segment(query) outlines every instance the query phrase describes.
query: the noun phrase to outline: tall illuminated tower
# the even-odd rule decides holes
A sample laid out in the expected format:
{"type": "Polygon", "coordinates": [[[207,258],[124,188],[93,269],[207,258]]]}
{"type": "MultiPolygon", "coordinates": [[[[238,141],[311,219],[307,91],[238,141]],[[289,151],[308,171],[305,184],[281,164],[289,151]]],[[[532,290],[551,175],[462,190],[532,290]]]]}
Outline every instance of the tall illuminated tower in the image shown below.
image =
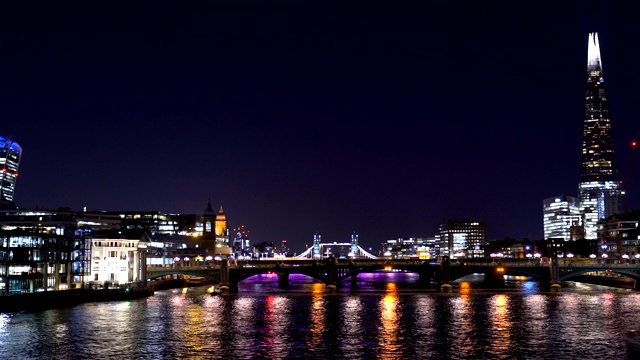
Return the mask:
{"type": "Polygon", "coordinates": [[[585,114],[583,128],[582,159],[581,181],[579,187],[580,208],[583,215],[583,225],[586,239],[596,239],[597,220],[620,212],[620,198],[622,194],[617,177],[617,171],[614,158],[614,150],[604,82],[602,72],[602,64],[597,33],[590,33],[588,39],[588,63],[587,86],[585,101],[585,114]]]}
{"type": "Polygon", "coordinates": [[[16,180],[18,173],[18,169],[22,151],[21,147],[16,143],[10,139],[0,136],[0,201],[7,202],[13,202],[16,180]]]}

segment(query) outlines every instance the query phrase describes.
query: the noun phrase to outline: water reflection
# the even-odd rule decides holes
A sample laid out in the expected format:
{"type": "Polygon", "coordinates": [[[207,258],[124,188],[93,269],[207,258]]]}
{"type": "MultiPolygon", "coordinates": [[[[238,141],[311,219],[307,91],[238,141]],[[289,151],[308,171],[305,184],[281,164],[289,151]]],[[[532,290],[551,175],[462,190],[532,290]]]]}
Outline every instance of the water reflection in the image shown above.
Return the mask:
{"type": "Polygon", "coordinates": [[[267,350],[268,358],[286,357],[289,349],[289,341],[290,309],[290,299],[283,296],[268,296],[266,300],[265,329],[266,335],[263,340],[267,350]]]}
{"type": "Polygon", "coordinates": [[[627,352],[621,340],[625,331],[640,322],[640,293],[572,293],[548,294],[474,292],[448,295],[440,294],[408,293],[398,289],[401,285],[383,276],[379,291],[362,294],[346,293],[326,294],[323,283],[309,284],[307,293],[273,294],[242,294],[235,296],[211,296],[206,288],[157,292],[153,297],[129,302],[98,303],[34,313],[0,314],[0,358],[50,359],[55,358],[125,358],[280,359],[284,358],[365,359],[493,359],[498,358],[527,359],[624,358],[627,352]]]}
{"type": "MultiPolygon", "coordinates": [[[[228,320],[232,330],[232,334],[236,335],[231,337],[230,342],[233,347],[232,358],[242,359],[251,357],[251,350],[253,346],[252,336],[254,329],[253,323],[258,315],[258,302],[256,298],[252,297],[242,297],[233,301],[231,313],[228,320]]],[[[221,297],[215,297],[219,299],[221,297]]]]}
{"type": "MultiPolygon", "coordinates": [[[[476,346],[474,337],[477,330],[474,320],[474,311],[471,302],[471,297],[468,295],[461,295],[460,297],[456,297],[451,299],[453,306],[453,310],[452,314],[453,318],[453,325],[459,330],[459,334],[453,341],[453,347],[456,353],[465,357],[472,357],[474,350],[476,346]]],[[[461,289],[463,289],[463,283],[461,283],[461,289]]]]}
{"type": "Polygon", "coordinates": [[[349,355],[350,358],[360,358],[364,357],[364,351],[366,351],[362,343],[364,333],[363,314],[363,304],[362,299],[358,296],[347,296],[342,302],[342,316],[343,320],[341,329],[341,333],[344,335],[343,346],[344,353],[349,355]]]}
{"type": "Polygon", "coordinates": [[[325,331],[326,326],[325,321],[325,310],[326,302],[323,296],[323,293],[319,291],[320,285],[315,285],[313,288],[312,299],[309,310],[311,323],[309,328],[310,336],[308,343],[309,348],[312,353],[321,352],[320,345],[322,342],[322,337],[325,331]]]}
{"type": "Polygon", "coordinates": [[[498,353],[509,353],[511,346],[511,335],[510,331],[512,324],[509,318],[508,297],[504,294],[499,294],[491,297],[490,302],[490,316],[491,326],[489,330],[489,335],[491,339],[491,344],[492,350],[498,353]]]}
{"type": "Polygon", "coordinates": [[[378,357],[385,359],[402,358],[402,349],[399,343],[400,340],[398,332],[399,328],[399,318],[402,312],[396,292],[396,285],[393,283],[386,283],[386,295],[383,296],[380,302],[380,310],[381,316],[380,327],[378,331],[379,337],[379,347],[381,351],[378,357]]]}

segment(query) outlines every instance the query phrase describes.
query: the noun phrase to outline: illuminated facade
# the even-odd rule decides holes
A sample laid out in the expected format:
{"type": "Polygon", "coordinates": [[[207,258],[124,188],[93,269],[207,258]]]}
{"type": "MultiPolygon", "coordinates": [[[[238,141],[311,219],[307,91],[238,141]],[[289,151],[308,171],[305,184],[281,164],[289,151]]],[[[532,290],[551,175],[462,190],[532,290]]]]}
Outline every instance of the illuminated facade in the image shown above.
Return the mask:
{"type": "Polygon", "coordinates": [[[588,66],[587,89],[585,99],[585,113],[583,129],[581,181],[579,187],[580,208],[584,216],[583,225],[586,239],[595,239],[597,235],[597,224],[598,220],[620,212],[620,197],[624,194],[620,189],[615,162],[613,142],[602,70],[602,64],[597,33],[590,33],[588,39],[588,66]]]}
{"type": "Polygon", "coordinates": [[[212,209],[210,201],[202,217],[202,224],[203,228],[202,233],[203,239],[207,241],[213,241],[215,244],[215,250],[213,251],[215,254],[228,255],[232,254],[232,249],[229,243],[229,234],[227,228],[226,214],[225,216],[222,206],[218,214],[212,209]],[[221,235],[217,235],[219,231],[221,235]]]}
{"type": "Polygon", "coordinates": [[[91,287],[116,287],[123,284],[146,282],[146,261],[147,245],[151,242],[145,231],[140,238],[126,239],[128,238],[104,238],[94,237],[91,248],[91,272],[89,278],[91,287]]]}
{"type": "Polygon", "coordinates": [[[597,233],[597,257],[603,259],[611,263],[640,263],[640,211],[631,210],[621,214],[615,214],[599,221],[597,233]]]}
{"type": "Polygon", "coordinates": [[[20,146],[10,139],[0,136],[0,201],[13,202],[15,189],[16,179],[18,175],[18,171],[22,150],[20,146]]]}
{"type": "Polygon", "coordinates": [[[582,222],[582,216],[580,208],[580,203],[578,198],[564,195],[545,199],[543,203],[544,231],[544,239],[548,239],[552,238],[566,240],[579,240],[573,239],[571,231],[572,227],[579,226],[582,222]]]}
{"type": "Polygon", "coordinates": [[[486,244],[484,222],[479,220],[448,220],[439,226],[440,251],[440,255],[446,255],[452,257],[463,257],[480,258],[484,257],[484,247],[486,244]]]}

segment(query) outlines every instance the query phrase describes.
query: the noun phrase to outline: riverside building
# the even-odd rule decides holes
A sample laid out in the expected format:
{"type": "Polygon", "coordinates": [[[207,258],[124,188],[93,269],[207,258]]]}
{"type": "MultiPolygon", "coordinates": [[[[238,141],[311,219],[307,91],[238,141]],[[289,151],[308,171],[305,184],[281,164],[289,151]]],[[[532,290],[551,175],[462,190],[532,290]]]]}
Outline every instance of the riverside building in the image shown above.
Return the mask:
{"type": "Polygon", "coordinates": [[[22,153],[22,148],[15,142],[10,139],[0,136],[0,202],[11,203],[13,202],[16,182],[20,160],[22,153]]]}
{"type": "Polygon", "coordinates": [[[446,255],[452,258],[462,257],[477,258],[481,258],[485,257],[484,250],[486,243],[484,222],[480,220],[448,220],[439,225],[439,229],[440,255],[446,255]]]}

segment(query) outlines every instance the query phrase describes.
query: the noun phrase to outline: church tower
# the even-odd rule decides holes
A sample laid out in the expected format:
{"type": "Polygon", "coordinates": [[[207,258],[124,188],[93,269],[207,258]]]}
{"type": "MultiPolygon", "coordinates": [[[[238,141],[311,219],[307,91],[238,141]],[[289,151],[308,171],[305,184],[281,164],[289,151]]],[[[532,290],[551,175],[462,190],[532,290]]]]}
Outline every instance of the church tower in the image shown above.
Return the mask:
{"type": "Polygon", "coordinates": [[[211,208],[211,203],[209,202],[207,207],[204,212],[202,216],[202,223],[203,229],[202,236],[203,234],[203,239],[207,240],[211,240],[215,241],[216,236],[215,229],[216,219],[216,215],[215,211],[211,208]]]}
{"type": "Polygon", "coordinates": [[[227,222],[222,205],[221,205],[218,213],[215,219],[215,235],[218,237],[227,235],[227,222]]]}

